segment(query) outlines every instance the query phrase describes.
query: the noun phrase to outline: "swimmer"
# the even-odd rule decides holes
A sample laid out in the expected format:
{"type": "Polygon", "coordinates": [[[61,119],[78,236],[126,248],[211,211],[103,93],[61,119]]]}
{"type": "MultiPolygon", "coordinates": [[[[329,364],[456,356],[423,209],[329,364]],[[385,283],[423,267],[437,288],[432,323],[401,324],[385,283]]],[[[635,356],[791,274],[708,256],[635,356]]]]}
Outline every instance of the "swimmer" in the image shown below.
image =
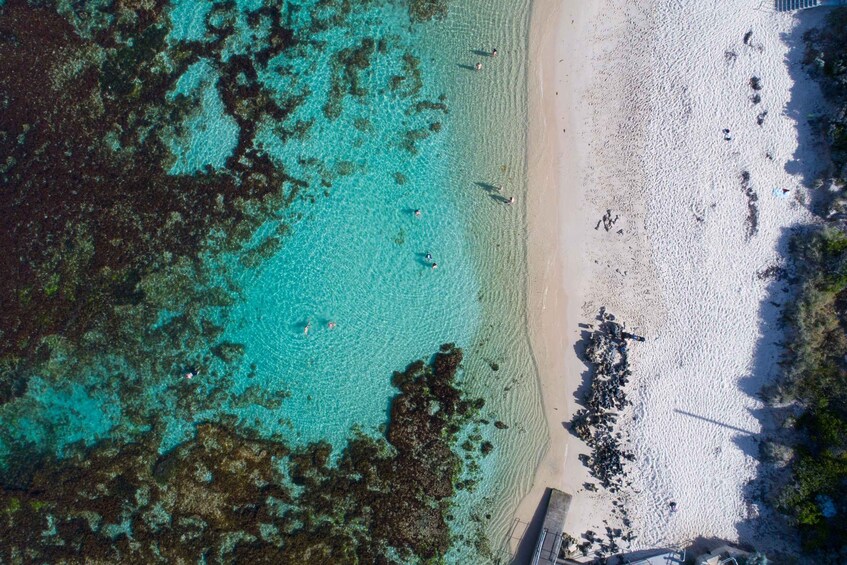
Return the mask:
{"type": "Polygon", "coordinates": [[[431,268],[434,269],[432,270],[437,269],[438,265],[437,263],[432,263],[431,268]]]}
{"type": "Polygon", "coordinates": [[[427,261],[431,261],[432,259],[432,255],[429,253],[428,252],[425,256],[425,257],[427,261]]]}
{"type": "Polygon", "coordinates": [[[417,217],[421,217],[422,213],[420,209],[416,209],[414,212],[414,215],[417,217]]]}
{"type": "Polygon", "coordinates": [[[511,205],[515,203],[515,197],[511,196],[510,196],[508,200],[506,202],[507,205],[511,205]]]}
{"type": "Polygon", "coordinates": [[[311,326],[309,321],[307,321],[305,327],[304,325],[304,329],[303,334],[307,336],[310,329],[311,326]]]}
{"type": "Polygon", "coordinates": [[[478,62],[475,65],[475,69],[478,71],[482,70],[482,63],[478,62]]]}
{"type": "Polygon", "coordinates": [[[493,48],[491,54],[492,57],[497,56],[498,52],[496,48],[493,48]]]}
{"type": "Polygon", "coordinates": [[[328,327],[330,330],[335,329],[336,325],[337,324],[333,321],[329,321],[328,323],[328,327]]]}

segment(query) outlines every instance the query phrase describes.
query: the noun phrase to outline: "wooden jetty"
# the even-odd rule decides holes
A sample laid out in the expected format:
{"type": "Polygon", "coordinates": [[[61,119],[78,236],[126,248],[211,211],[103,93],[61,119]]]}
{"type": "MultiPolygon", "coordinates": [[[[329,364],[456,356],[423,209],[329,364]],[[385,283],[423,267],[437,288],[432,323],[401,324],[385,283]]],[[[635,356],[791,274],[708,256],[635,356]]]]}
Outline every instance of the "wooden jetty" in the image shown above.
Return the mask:
{"type": "Polygon", "coordinates": [[[566,517],[571,501],[571,495],[556,489],[551,489],[550,497],[543,524],[530,565],[556,565],[563,540],[563,531],[566,517]]]}

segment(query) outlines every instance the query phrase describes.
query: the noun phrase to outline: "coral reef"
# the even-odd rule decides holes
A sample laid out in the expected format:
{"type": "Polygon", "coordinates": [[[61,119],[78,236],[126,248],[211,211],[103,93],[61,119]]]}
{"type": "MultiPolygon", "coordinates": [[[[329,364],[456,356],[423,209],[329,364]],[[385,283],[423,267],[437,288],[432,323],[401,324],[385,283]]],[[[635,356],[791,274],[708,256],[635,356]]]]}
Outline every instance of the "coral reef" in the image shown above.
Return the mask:
{"type": "MultiPolygon", "coordinates": [[[[462,459],[453,451],[459,431],[475,419],[484,402],[465,398],[455,383],[463,352],[447,343],[429,364],[419,361],[393,376],[400,393],[391,402],[391,421],[385,438],[356,433],[335,459],[330,446],[322,443],[293,447],[215,422],[198,425],[194,438],[159,456],[156,442],[145,436],[129,445],[104,442],[74,457],[37,468],[26,485],[0,490],[0,560],[6,563],[75,561],[83,554],[88,561],[163,563],[194,562],[203,558],[212,562],[266,562],[307,563],[340,562],[392,563],[439,560],[452,544],[447,520],[455,483],[463,469],[462,459]]],[[[473,449],[491,449],[477,443],[473,449]]]]}
{"type": "MultiPolygon", "coordinates": [[[[394,95],[406,120],[398,126],[398,138],[447,109],[442,97],[437,104],[419,98],[424,83],[409,43],[390,31],[354,30],[356,18],[375,3],[328,0],[290,4],[279,0],[266,0],[251,8],[229,1],[211,1],[200,36],[174,39],[170,3],[164,0],[69,3],[10,0],[0,5],[0,170],[4,227],[0,232],[0,265],[6,275],[0,281],[0,418],[7,423],[24,416],[29,407],[24,402],[33,375],[39,375],[47,388],[75,382],[103,403],[118,406],[109,436],[127,439],[141,428],[164,434],[163,414],[190,423],[203,410],[229,411],[243,402],[230,386],[242,367],[244,345],[222,342],[230,308],[241,298],[241,289],[223,265],[233,255],[242,268],[255,269],[281,249],[303,211],[292,206],[327,196],[335,178],[356,172],[352,162],[303,157],[285,164],[265,149],[264,126],[282,146],[289,139],[307,140],[315,122],[297,113],[314,97],[343,112],[346,99],[365,95],[359,79],[377,57],[404,84],[394,95]],[[233,149],[221,166],[208,164],[181,174],[179,148],[192,140],[189,124],[202,118],[202,92],[209,90],[221,101],[224,117],[237,131],[233,149]],[[337,87],[313,92],[307,79],[327,47],[321,35],[338,28],[348,43],[328,54],[337,87]],[[208,68],[203,90],[181,91],[181,79],[198,67],[208,68]],[[187,372],[204,374],[203,383],[178,381],[187,372]],[[158,406],[141,401],[149,390],[157,390],[158,406]],[[274,225],[258,242],[253,239],[261,226],[274,225]]],[[[0,466],[4,451],[30,453],[33,448],[13,424],[0,426],[0,466]]],[[[58,454],[62,449],[62,431],[45,422],[41,450],[58,454]]],[[[285,390],[254,391],[251,397],[263,406],[279,406],[285,390]]],[[[390,91],[391,76],[381,86],[390,91]]]]}

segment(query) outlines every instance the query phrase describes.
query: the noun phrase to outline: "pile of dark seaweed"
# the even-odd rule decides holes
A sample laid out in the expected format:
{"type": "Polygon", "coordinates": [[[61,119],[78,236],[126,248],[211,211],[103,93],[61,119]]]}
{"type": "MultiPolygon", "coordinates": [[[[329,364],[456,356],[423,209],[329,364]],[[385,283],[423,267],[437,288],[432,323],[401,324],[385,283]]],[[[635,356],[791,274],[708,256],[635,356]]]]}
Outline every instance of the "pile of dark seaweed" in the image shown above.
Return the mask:
{"type": "MultiPolygon", "coordinates": [[[[331,447],[323,442],[297,447],[246,435],[250,432],[214,422],[198,425],[196,436],[165,455],[158,455],[156,443],[141,441],[130,445],[102,443],[82,455],[36,469],[25,489],[0,491],[0,562],[57,562],[82,556],[92,562],[167,563],[192,562],[325,563],[394,563],[436,559],[444,555],[452,543],[448,523],[455,484],[463,469],[463,460],[454,450],[461,429],[476,419],[484,401],[464,398],[454,381],[462,359],[462,350],[446,343],[429,365],[419,360],[392,378],[400,393],[391,401],[389,426],[385,438],[356,434],[333,461],[331,447]]],[[[473,447],[477,454],[486,448],[477,441],[473,447]]]]}
{"type": "Polygon", "coordinates": [[[574,415],[571,424],[572,431],[592,449],[591,456],[582,456],[583,461],[590,469],[593,476],[599,480],[602,486],[614,493],[620,489],[625,472],[623,465],[624,460],[633,461],[633,455],[621,447],[621,433],[614,430],[618,412],[629,404],[624,389],[631,375],[628,361],[627,340],[643,341],[642,337],[624,331],[622,326],[614,321],[614,316],[603,311],[597,328],[591,333],[585,355],[594,372],[590,390],[584,400],[585,406],[574,415]]]}

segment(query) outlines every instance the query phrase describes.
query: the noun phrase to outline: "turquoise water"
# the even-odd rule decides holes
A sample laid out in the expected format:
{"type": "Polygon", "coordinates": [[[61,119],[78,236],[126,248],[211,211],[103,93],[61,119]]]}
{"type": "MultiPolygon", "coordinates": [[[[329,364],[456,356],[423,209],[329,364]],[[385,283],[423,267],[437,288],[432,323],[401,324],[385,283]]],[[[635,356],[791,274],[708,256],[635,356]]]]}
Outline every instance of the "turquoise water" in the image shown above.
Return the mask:
{"type": "MultiPolygon", "coordinates": [[[[303,28],[302,13],[285,4],[284,18],[301,36],[297,49],[272,58],[259,71],[259,79],[279,101],[298,100],[297,108],[281,121],[265,115],[256,119],[252,146],[290,176],[281,188],[285,201],[263,219],[247,247],[265,252],[216,251],[214,232],[202,256],[203,283],[163,290],[168,306],[146,321],[151,341],[183,318],[212,321],[223,326],[219,339],[244,348],[238,362],[226,368],[219,360],[200,361],[206,342],[185,340],[173,345],[165,379],[146,362],[123,358],[118,350],[88,357],[80,363],[53,346],[50,366],[32,379],[26,395],[0,410],[15,439],[47,446],[61,456],[72,442],[92,443],[110,437],[126,438],[160,425],[162,453],[191,436],[197,422],[234,415],[241,425],[298,443],[326,440],[338,448],[356,427],[375,434],[387,422],[392,372],[433,354],[443,342],[454,342],[466,350],[467,387],[487,400],[485,417],[509,422],[509,434],[484,433],[498,448],[482,462],[480,488],[457,497],[457,529],[464,531],[471,511],[491,513],[490,529],[498,540],[508,527],[511,507],[529,483],[544,437],[535,372],[526,338],[523,194],[525,190],[525,75],[528,4],[476,0],[452,5],[447,21],[410,26],[404,3],[380,2],[355,7],[344,19],[313,33],[303,28]],[[367,66],[356,71],[355,93],[347,93],[334,108],[328,105],[340,76],[347,80],[334,58],[341,50],[358,48],[374,39],[367,66]],[[232,299],[223,306],[190,302],[180,294],[220,287],[232,299]],[[497,184],[520,200],[508,208],[485,186],[497,184]],[[222,398],[218,405],[193,407],[191,395],[222,398]],[[283,400],[262,406],[251,391],[261,391],[283,400]],[[495,60],[478,51],[496,43],[501,54],[495,60]],[[476,60],[485,60],[484,73],[472,71],[476,60]],[[139,393],[126,393],[127,380],[139,393]]],[[[269,41],[267,21],[250,22],[247,13],[263,2],[239,0],[235,28],[217,59],[204,57],[186,68],[166,97],[187,100],[190,107],[165,141],[172,157],[171,176],[192,175],[202,171],[224,172],[239,142],[239,122],[228,114],[219,90],[220,64],[238,55],[256,56],[257,46],[269,41]]],[[[213,2],[178,0],[169,13],[169,45],[209,41],[211,26],[223,22],[213,2]]],[[[320,2],[303,0],[294,6],[314,6],[320,2]]],[[[11,449],[0,442],[0,456],[11,449]]]]}
{"type": "MultiPolygon", "coordinates": [[[[411,104],[387,89],[391,77],[402,71],[398,56],[416,51],[409,38],[392,40],[393,48],[374,57],[358,83],[369,95],[344,101],[339,119],[327,120],[323,110],[333,73],[332,55],[339,49],[367,38],[384,38],[409,20],[404,7],[386,5],[377,9],[356,11],[346,25],[323,32],[317,38],[328,46],[293,60],[281,56],[273,60],[261,79],[282,97],[293,91],[308,92],[308,100],[282,124],[266,122],[259,128],[254,142],[297,178],[310,178],[318,161],[329,180],[313,200],[298,202],[288,215],[295,217],[280,252],[253,269],[244,269],[236,260],[223,265],[244,295],[230,313],[224,339],[245,345],[245,365],[255,366],[249,382],[235,382],[236,387],[256,386],[287,391],[291,395],[271,420],[249,409],[240,412],[266,431],[275,431],[303,442],[324,439],[339,447],[354,425],[373,431],[386,422],[388,401],[397,391],[390,385],[390,374],[417,358],[428,357],[445,341],[467,346],[480,325],[481,309],[476,299],[478,289],[461,215],[452,196],[449,170],[435,158],[446,151],[450,138],[449,124],[439,133],[417,141],[414,153],[403,145],[405,132],[447,118],[444,112],[409,112],[411,104]],[[275,129],[299,122],[314,123],[308,135],[282,141],[275,129]]],[[[235,125],[224,113],[214,86],[214,70],[203,61],[190,67],[177,83],[177,94],[200,92],[202,113],[189,119],[187,148],[175,147],[179,159],[172,173],[190,173],[208,165],[219,169],[235,144],[235,125]]],[[[206,10],[194,5],[171,13],[178,36],[203,37],[196,28],[206,10]]],[[[437,99],[441,91],[432,86],[423,88],[420,98],[437,99]]],[[[243,31],[244,45],[233,45],[233,51],[241,52],[252,34],[243,31]]],[[[272,233],[275,225],[267,224],[262,233],[272,233]]]]}

